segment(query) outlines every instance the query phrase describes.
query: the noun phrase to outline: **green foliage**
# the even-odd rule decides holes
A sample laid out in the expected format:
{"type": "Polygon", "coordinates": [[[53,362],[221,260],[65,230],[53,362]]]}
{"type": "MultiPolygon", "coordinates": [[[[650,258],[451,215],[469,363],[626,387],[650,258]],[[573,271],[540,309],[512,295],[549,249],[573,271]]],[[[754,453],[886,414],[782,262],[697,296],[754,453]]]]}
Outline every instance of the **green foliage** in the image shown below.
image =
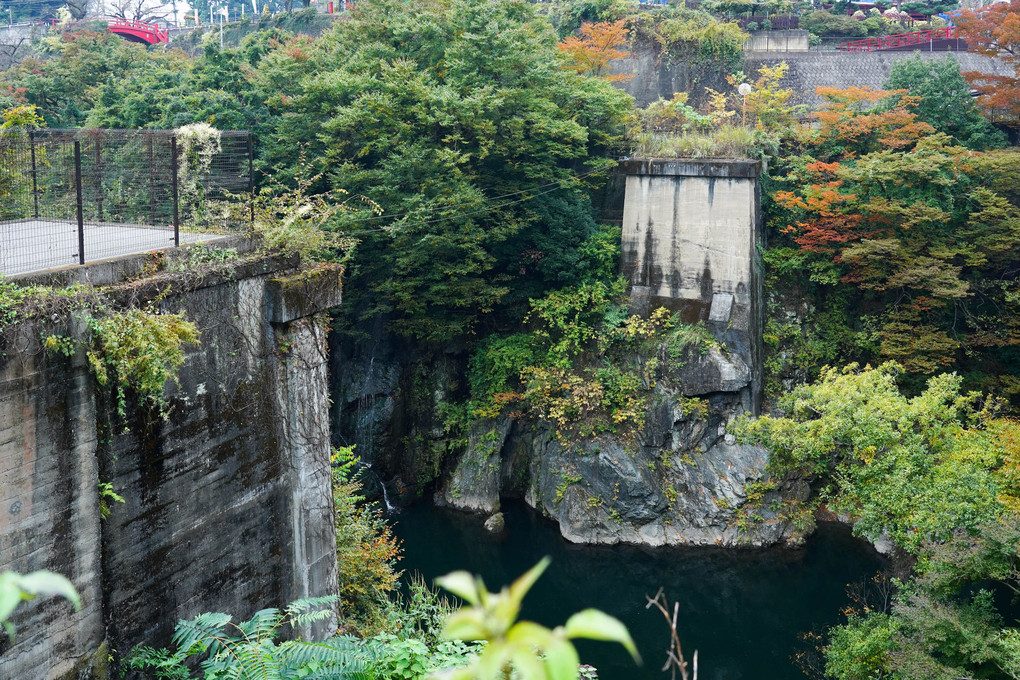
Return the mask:
{"type": "Polygon", "coordinates": [[[512,335],[503,337],[493,334],[482,340],[470,359],[469,370],[469,381],[472,394],[482,398],[490,398],[497,394],[510,392],[518,387],[521,372],[530,366],[543,363],[539,341],[530,333],[517,333],[512,335]]]}
{"type": "Polygon", "coordinates": [[[659,44],[664,56],[675,62],[687,60],[705,62],[701,69],[717,67],[727,70],[738,68],[743,54],[743,45],[748,35],[735,23],[720,21],[707,12],[676,5],[644,13],[632,19],[635,32],[646,35],[659,44]]]}
{"type": "Polygon", "coordinates": [[[0,572],[0,623],[9,637],[13,641],[15,634],[15,625],[8,620],[22,602],[31,600],[40,595],[45,597],[59,596],[69,600],[77,611],[81,606],[80,598],[73,585],[66,577],[49,571],[41,570],[24,575],[11,571],[0,572]]]}
{"type": "Polygon", "coordinates": [[[852,615],[847,623],[829,630],[829,643],[827,648],[825,670],[826,675],[841,680],[857,680],[865,678],[888,678],[889,654],[897,648],[894,639],[897,622],[887,614],[876,613],[869,616],[852,615]]]}
{"type": "Polygon", "coordinates": [[[637,335],[647,340],[654,331],[637,317],[628,319],[622,301],[623,281],[614,275],[619,251],[619,228],[602,228],[582,245],[577,285],[549,292],[543,298],[533,299],[526,320],[530,331],[506,336],[491,335],[481,342],[470,359],[468,381],[471,388],[471,401],[467,415],[493,417],[515,401],[555,423],[563,436],[582,420],[578,432],[583,435],[614,428],[626,421],[633,425],[642,421],[642,392],[644,372],[608,359],[629,348],[637,335]]]}
{"type": "Polygon", "coordinates": [[[609,309],[623,293],[624,283],[621,278],[609,284],[598,281],[582,284],[578,286],[550,292],[543,298],[532,301],[532,309],[524,321],[535,320],[539,326],[534,335],[548,347],[546,353],[548,364],[554,367],[567,368],[572,364],[572,360],[585,350],[598,335],[600,325],[609,309]]]}
{"type": "Polygon", "coordinates": [[[627,630],[618,620],[592,608],[572,615],[565,624],[552,630],[529,621],[516,621],[523,598],[550,563],[547,557],[508,587],[504,587],[499,593],[488,592],[482,580],[464,571],[453,572],[436,580],[440,585],[466,601],[468,605],[448,617],[443,628],[444,639],[483,640],[487,643],[475,659],[463,666],[451,669],[443,676],[451,680],[501,680],[512,672],[528,680],[574,680],[578,677],[579,657],[571,639],[582,638],[620,642],[637,662],[641,660],[627,630]]]}
{"type": "Polygon", "coordinates": [[[943,60],[928,60],[916,55],[911,58],[896,61],[884,86],[889,89],[904,89],[921,99],[912,109],[920,120],[929,123],[938,131],[949,135],[969,148],[979,150],[1002,147],[1006,141],[1006,137],[983,118],[971,94],[970,87],[961,74],[959,62],[949,57],[943,60]]]}
{"type": "Polygon", "coordinates": [[[299,599],[284,609],[264,609],[255,613],[250,620],[234,624],[231,615],[219,613],[204,613],[190,620],[179,621],[172,638],[174,651],[137,647],[125,662],[129,669],[150,670],[161,680],[185,680],[194,676],[210,680],[240,679],[263,680],[297,680],[301,678],[339,678],[345,680],[369,680],[377,652],[376,646],[350,637],[331,638],[321,642],[304,642],[299,638],[281,642],[277,641],[281,628],[288,627],[297,632],[301,627],[330,618],[335,596],[299,599]],[[194,675],[190,669],[197,661],[200,675],[194,675]]]}
{"type": "MultiPolygon", "coordinates": [[[[595,229],[578,172],[615,138],[617,122],[629,107],[628,97],[601,80],[558,69],[556,35],[525,3],[460,0],[423,7],[393,0],[367,0],[332,32],[310,45],[277,51],[262,60],[254,86],[264,92],[272,114],[282,116],[279,130],[265,146],[266,165],[285,179],[294,173],[294,149],[307,145],[308,156],[329,170],[315,190],[336,186],[372,196],[384,210],[381,220],[367,213],[350,220],[350,233],[361,238],[360,256],[351,269],[350,308],[365,314],[391,310],[394,327],[423,341],[441,343],[465,336],[487,312],[519,310],[522,300],[509,292],[522,287],[524,296],[551,283],[570,280],[577,247],[595,229]]],[[[588,167],[593,170],[606,166],[600,159],[588,167]]]]}
{"type": "Polygon", "coordinates": [[[448,615],[454,611],[456,605],[428,584],[420,574],[416,572],[405,583],[406,595],[395,593],[395,605],[389,613],[390,621],[386,629],[392,631],[401,639],[415,638],[423,641],[431,648],[440,643],[440,634],[443,622],[448,615]]]}
{"type": "Polygon", "coordinates": [[[788,65],[783,61],[775,66],[761,66],[749,94],[741,96],[736,88],[748,78],[741,72],[725,76],[731,89],[726,93],[708,89],[709,100],[706,112],[696,111],[688,102],[688,93],[676,93],[670,101],[660,99],[637,112],[636,125],[631,134],[633,155],[652,158],[689,157],[763,158],[777,155],[780,143],[792,135],[796,112],[800,109],[791,104],[793,91],[781,85],[788,71],[788,65]]]}
{"type": "Polygon", "coordinates": [[[632,154],[639,157],[658,158],[745,158],[758,156],[759,139],[752,128],[726,125],[709,132],[693,132],[680,135],[663,135],[642,132],[634,135],[632,154]]]}
{"type": "Polygon", "coordinates": [[[560,37],[565,37],[574,33],[581,27],[582,23],[593,23],[618,20],[634,13],[634,6],[626,0],[563,0],[550,3],[542,3],[538,8],[540,12],[544,12],[550,21],[556,28],[560,37]]]}
{"type": "Polygon", "coordinates": [[[561,501],[570,485],[578,483],[582,481],[582,477],[579,475],[573,475],[569,474],[565,471],[562,471],[560,484],[556,487],[555,502],[559,503],[561,501]]]}
{"type": "Polygon", "coordinates": [[[101,519],[107,519],[111,513],[111,503],[126,503],[125,499],[114,491],[112,483],[99,481],[98,485],[99,507],[101,519]]]}
{"type": "Polygon", "coordinates": [[[815,35],[824,37],[839,36],[849,38],[866,37],[870,35],[881,35],[886,32],[885,25],[880,19],[860,21],[843,14],[835,14],[823,9],[819,9],[808,13],[800,17],[799,27],[815,35]]]}
{"type": "Polygon", "coordinates": [[[825,369],[816,383],[799,387],[778,401],[787,416],[740,421],[736,429],[742,439],[762,445],[770,451],[768,470],[775,477],[815,478],[821,497],[836,512],[847,514],[855,519],[855,531],[874,540],[886,533],[903,549],[917,553],[925,541],[944,540],[958,529],[972,530],[1000,514],[1000,485],[994,473],[1002,466],[1007,452],[980,426],[983,415],[975,411],[976,395],[960,395],[960,378],[946,373],[931,379],[925,391],[910,400],[901,394],[894,380],[902,368],[890,362],[876,369],[850,366],[843,370],[825,369]]]}
{"type": "Polygon", "coordinates": [[[183,344],[197,344],[200,334],[193,322],[187,321],[182,314],[158,314],[135,307],[123,311],[111,312],[100,317],[90,316],[85,319],[93,337],[93,347],[87,352],[87,359],[100,385],[113,384],[116,390],[119,415],[126,417],[126,389],[130,388],[159,409],[166,416],[167,403],[163,392],[166,380],[176,379],[176,371],[184,362],[183,344]]]}
{"type": "Polygon", "coordinates": [[[17,285],[0,276],[0,332],[17,323],[22,317],[22,306],[25,301],[36,292],[34,288],[17,285]]]}
{"type": "Polygon", "coordinates": [[[379,512],[364,504],[360,483],[354,478],[354,468],[358,461],[351,446],[333,450],[333,493],[336,515],[338,569],[340,580],[340,602],[346,628],[368,636],[377,633],[386,628],[386,613],[390,605],[389,596],[396,588],[401,573],[395,568],[400,548],[390,526],[379,512]]]}

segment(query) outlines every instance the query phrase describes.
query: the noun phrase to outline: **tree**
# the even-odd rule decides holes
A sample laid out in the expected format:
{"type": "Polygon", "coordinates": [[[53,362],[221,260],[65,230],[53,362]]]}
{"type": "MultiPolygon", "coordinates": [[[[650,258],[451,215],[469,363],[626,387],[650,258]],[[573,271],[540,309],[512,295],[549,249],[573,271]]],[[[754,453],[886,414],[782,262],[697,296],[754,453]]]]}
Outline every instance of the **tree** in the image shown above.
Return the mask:
{"type": "Polygon", "coordinates": [[[921,14],[929,17],[958,9],[960,4],[958,0],[916,0],[909,2],[904,2],[899,6],[900,11],[912,14],[921,14]]]}
{"type": "Polygon", "coordinates": [[[55,18],[57,10],[64,6],[64,0],[38,0],[38,2],[20,2],[16,0],[8,0],[3,2],[2,11],[5,21],[10,17],[15,22],[37,21],[50,18],[55,18]]]}
{"type": "Polygon", "coordinates": [[[979,95],[980,106],[996,121],[1020,127],[1020,0],[1012,0],[1008,3],[995,3],[982,8],[978,11],[963,10],[957,20],[960,34],[967,43],[970,50],[1001,59],[1015,70],[1015,76],[987,74],[979,72],[968,72],[964,74],[979,95]]]}
{"type": "Polygon", "coordinates": [[[971,152],[922,121],[913,110],[920,100],[901,91],[875,91],[853,88],[841,91],[819,90],[831,103],[813,115],[819,124],[803,128],[798,153],[787,153],[772,169],[773,190],[766,208],[774,233],[766,259],[777,286],[798,286],[822,311],[808,324],[815,339],[797,349],[789,333],[783,342],[807,361],[808,353],[817,357],[810,372],[827,362],[897,360],[916,376],[911,387],[920,389],[920,377],[952,365],[966,376],[968,387],[994,391],[1014,398],[1020,393],[1013,356],[1020,341],[1020,327],[1016,322],[1018,300],[1015,249],[1020,243],[1020,195],[1012,178],[1020,167],[1019,155],[1003,151],[971,152]]]}
{"type": "Polygon", "coordinates": [[[628,56],[629,52],[619,47],[627,43],[626,20],[611,22],[585,23],[579,28],[580,36],[569,36],[560,42],[558,46],[567,59],[567,66],[577,72],[605,78],[611,82],[629,79],[631,75],[623,74],[609,75],[606,71],[610,62],[628,56]]]}
{"type": "Polygon", "coordinates": [[[354,467],[358,460],[350,446],[333,451],[332,484],[336,517],[338,569],[341,575],[340,601],[345,619],[345,627],[362,635],[380,633],[385,627],[390,595],[396,590],[401,573],[395,566],[401,550],[389,524],[380,513],[365,505],[362,485],[355,476],[354,467]]]}
{"type": "Polygon", "coordinates": [[[104,0],[106,12],[110,12],[110,16],[151,23],[167,19],[172,13],[172,7],[159,0],[104,0]]]}
{"type": "Polygon", "coordinates": [[[835,512],[853,517],[855,532],[873,540],[887,534],[903,549],[917,553],[924,542],[946,540],[958,529],[975,530],[982,522],[997,519],[1004,510],[996,499],[1001,489],[994,472],[1001,467],[1007,454],[993,433],[983,429],[977,395],[960,395],[960,377],[946,373],[930,379],[926,389],[913,399],[902,395],[895,381],[903,367],[891,362],[874,369],[852,364],[841,370],[825,369],[816,383],[798,387],[779,401],[786,416],[744,421],[738,429],[745,440],[764,446],[770,453],[768,468],[774,479],[792,477],[814,479],[821,499],[835,512]]]}
{"type": "Polygon", "coordinates": [[[1007,368],[991,372],[988,365],[997,349],[1020,343],[1020,328],[1015,322],[1017,300],[1012,292],[1017,286],[1014,248],[1020,246],[1020,206],[992,188],[1000,172],[1014,172],[998,165],[1004,162],[1015,168],[1015,154],[977,155],[949,144],[946,135],[935,134],[917,143],[913,150],[887,149],[838,163],[810,162],[803,166],[799,190],[775,192],[774,201],[787,211],[785,235],[828,267],[817,267],[818,276],[829,285],[850,285],[860,310],[874,320],[880,356],[898,360],[912,371],[924,373],[985,354],[973,367],[980,372],[1013,373],[1007,368]]]}
{"type": "Polygon", "coordinates": [[[902,368],[889,363],[874,369],[851,365],[842,370],[826,369],[816,383],[798,387],[779,401],[786,416],[744,420],[738,427],[742,438],[770,449],[769,471],[775,480],[793,477],[812,480],[814,488],[833,511],[852,517],[855,532],[873,540],[888,535],[900,549],[916,555],[911,576],[892,582],[893,595],[878,601],[861,600],[847,611],[848,622],[831,630],[825,647],[827,675],[844,680],[886,678],[898,680],[970,678],[1017,678],[1020,674],[1020,633],[1009,611],[1008,598],[994,597],[992,584],[1020,593],[1020,524],[1013,508],[1018,492],[1016,464],[1020,456],[1020,423],[996,416],[996,402],[960,392],[961,377],[951,374],[935,376],[920,395],[908,399],[896,386],[902,368]]]}
{"type": "Polygon", "coordinates": [[[929,124],[938,131],[946,133],[971,149],[997,148],[1005,145],[1005,136],[990,125],[981,115],[971,95],[970,87],[961,74],[958,61],[949,57],[943,60],[926,60],[917,55],[909,59],[895,61],[885,88],[893,90],[905,90],[919,100],[909,108],[919,120],[929,124]]]}
{"type": "MultiPolygon", "coordinates": [[[[150,61],[164,59],[139,44],[126,41],[107,31],[80,30],[62,34],[50,42],[53,53],[48,59],[30,58],[22,61],[7,72],[8,83],[17,88],[23,88],[23,97],[27,103],[35,105],[49,127],[79,127],[90,109],[94,106],[98,87],[109,81],[129,79],[136,69],[142,70],[148,67],[150,61]]],[[[173,70],[172,59],[166,59],[165,65],[173,70]]]]}
{"type": "Polygon", "coordinates": [[[394,329],[436,345],[463,341],[482,318],[497,312],[519,319],[526,311],[527,300],[550,286],[571,280],[579,246],[595,230],[585,190],[587,175],[612,164],[599,156],[615,138],[618,123],[630,106],[630,98],[603,80],[560,69],[555,35],[529,4],[511,1],[455,0],[423,6],[396,0],[366,0],[356,5],[351,18],[315,42],[295,40],[262,60],[254,83],[279,123],[266,138],[265,165],[284,179],[303,169],[294,161],[300,150],[324,172],[316,188],[336,187],[369,196],[385,209],[382,217],[366,214],[343,226],[362,239],[353,267],[348,309],[364,314],[390,313],[394,329]]]}
{"type": "Polygon", "coordinates": [[[876,90],[866,87],[852,87],[843,89],[819,86],[815,92],[824,100],[823,108],[809,114],[819,125],[804,129],[805,140],[819,160],[833,160],[852,157],[883,149],[908,149],[922,137],[935,131],[932,126],[920,120],[912,110],[918,104],[918,98],[908,94],[906,90],[876,90]]]}

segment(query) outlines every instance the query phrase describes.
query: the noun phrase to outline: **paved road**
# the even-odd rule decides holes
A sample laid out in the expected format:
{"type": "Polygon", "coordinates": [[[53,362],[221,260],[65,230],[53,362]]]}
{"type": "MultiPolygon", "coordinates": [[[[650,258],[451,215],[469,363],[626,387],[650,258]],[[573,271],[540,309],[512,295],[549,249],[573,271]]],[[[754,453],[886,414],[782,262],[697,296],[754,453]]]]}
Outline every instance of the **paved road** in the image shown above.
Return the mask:
{"type": "MultiPolygon", "coordinates": [[[[30,220],[0,223],[0,273],[7,276],[79,264],[77,224],[70,221],[30,220]]],[[[107,224],[85,224],[85,261],[89,262],[166,248],[174,246],[172,228],[107,223],[107,224]]],[[[180,238],[181,244],[216,239],[220,235],[187,233],[182,232],[180,238]]]]}

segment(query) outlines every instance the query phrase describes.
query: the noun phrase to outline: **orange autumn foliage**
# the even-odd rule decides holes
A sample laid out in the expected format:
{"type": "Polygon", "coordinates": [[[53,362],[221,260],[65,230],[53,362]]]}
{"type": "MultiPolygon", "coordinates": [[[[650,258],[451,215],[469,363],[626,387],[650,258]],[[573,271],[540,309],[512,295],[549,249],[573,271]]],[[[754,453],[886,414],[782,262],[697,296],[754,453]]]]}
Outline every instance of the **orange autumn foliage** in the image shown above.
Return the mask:
{"type": "Polygon", "coordinates": [[[845,158],[882,149],[904,149],[913,145],[919,139],[936,131],[932,126],[919,120],[911,110],[920,99],[908,94],[906,90],[876,90],[866,87],[853,87],[842,89],[827,87],[818,87],[815,92],[825,100],[824,108],[808,114],[819,123],[806,132],[806,141],[814,146],[828,148],[835,158],[845,158]]]}
{"type": "Polygon", "coordinates": [[[627,43],[628,33],[625,19],[612,22],[608,21],[582,24],[579,35],[567,37],[557,45],[567,58],[566,66],[579,73],[602,77],[611,82],[626,80],[633,76],[625,74],[607,74],[609,62],[629,56],[629,51],[620,48],[627,43]]]}
{"type": "Polygon", "coordinates": [[[959,31],[971,50],[988,56],[997,57],[1013,68],[1015,76],[995,75],[973,71],[963,73],[979,95],[978,102],[985,112],[994,118],[1014,126],[1020,126],[1020,0],[1012,0],[1008,3],[998,3],[987,6],[978,11],[963,10],[957,20],[959,31]]]}

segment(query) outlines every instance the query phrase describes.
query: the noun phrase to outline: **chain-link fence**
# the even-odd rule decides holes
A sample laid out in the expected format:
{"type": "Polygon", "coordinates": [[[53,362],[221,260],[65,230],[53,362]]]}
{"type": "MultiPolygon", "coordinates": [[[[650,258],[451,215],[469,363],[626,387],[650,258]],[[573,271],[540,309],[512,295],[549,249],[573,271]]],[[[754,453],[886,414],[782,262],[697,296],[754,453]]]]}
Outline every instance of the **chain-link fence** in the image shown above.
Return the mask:
{"type": "Polygon", "coordinates": [[[253,191],[252,140],[248,132],[197,132],[93,129],[71,130],[46,129],[33,131],[4,131],[0,139],[0,272],[8,275],[88,262],[203,240],[228,227],[248,227],[244,225],[224,225],[216,205],[224,201],[251,201],[253,191]]]}

